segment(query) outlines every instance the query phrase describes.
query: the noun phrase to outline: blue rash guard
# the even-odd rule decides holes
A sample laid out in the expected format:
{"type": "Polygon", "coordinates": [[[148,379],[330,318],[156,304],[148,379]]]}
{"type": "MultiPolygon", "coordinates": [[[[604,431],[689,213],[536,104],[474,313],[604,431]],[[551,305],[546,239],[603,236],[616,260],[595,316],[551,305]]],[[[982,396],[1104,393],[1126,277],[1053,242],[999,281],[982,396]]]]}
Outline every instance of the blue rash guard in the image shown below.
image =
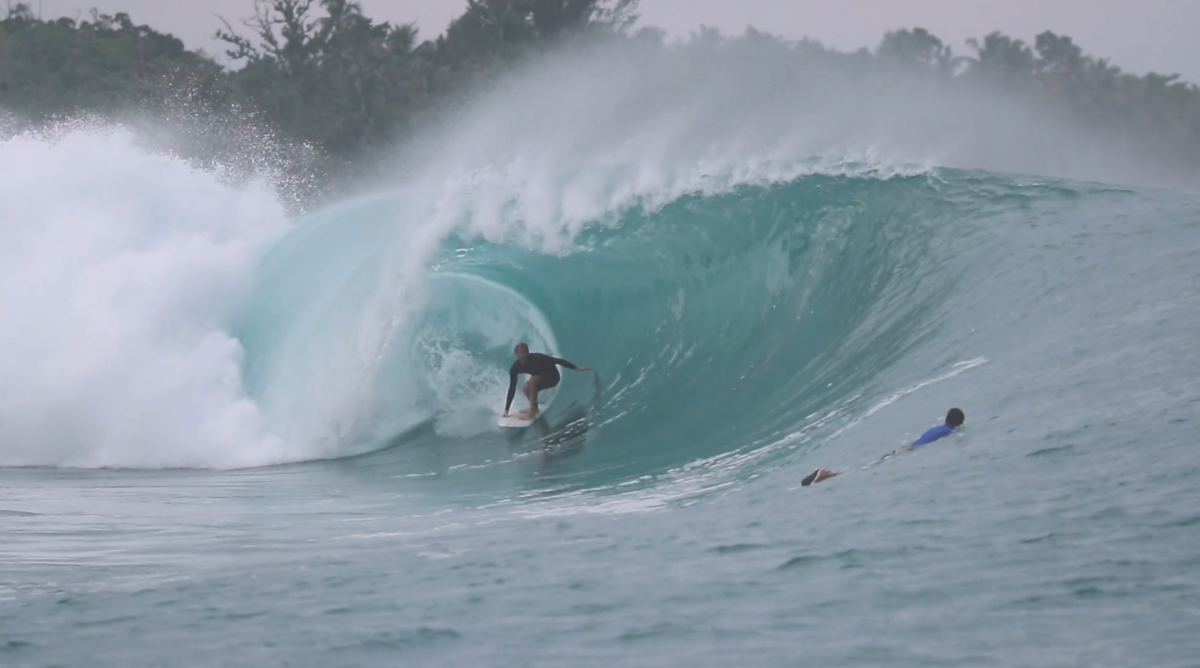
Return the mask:
{"type": "Polygon", "coordinates": [[[943,424],[929,429],[918,439],[911,444],[913,448],[933,442],[949,435],[955,431],[955,427],[947,424],[943,424]]]}

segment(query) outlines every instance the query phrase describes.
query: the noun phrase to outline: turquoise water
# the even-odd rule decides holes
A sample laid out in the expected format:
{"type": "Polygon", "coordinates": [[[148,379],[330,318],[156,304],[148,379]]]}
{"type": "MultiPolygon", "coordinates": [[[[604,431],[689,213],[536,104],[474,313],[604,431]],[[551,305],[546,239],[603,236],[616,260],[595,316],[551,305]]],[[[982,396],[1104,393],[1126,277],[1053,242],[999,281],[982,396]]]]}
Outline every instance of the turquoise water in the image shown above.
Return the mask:
{"type": "Polygon", "coordinates": [[[573,208],[570,188],[592,177],[585,169],[547,209],[530,196],[492,201],[474,181],[453,207],[404,188],[346,202],[291,222],[265,187],[232,187],[134,147],[127,137],[81,133],[60,141],[12,140],[2,148],[4,365],[0,371],[0,661],[6,666],[764,665],[881,666],[1194,666],[1200,653],[1200,464],[1194,450],[1200,429],[1200,201],[1192,194],[952,168],[889,169],[809,163],[702,187],[649,185],[628,199],[607,194],[573,208]],[[517,433],[494,427],[515,340],[597,368],[596,374],[566,374],[540,425],[517,433]],[[966,411],[967,427],[950,439],[871,467],[865,466],[939,421],[951,405],[966,411]],[[846,475],[806,489],[798,481],[819,465],[846,475]]]}

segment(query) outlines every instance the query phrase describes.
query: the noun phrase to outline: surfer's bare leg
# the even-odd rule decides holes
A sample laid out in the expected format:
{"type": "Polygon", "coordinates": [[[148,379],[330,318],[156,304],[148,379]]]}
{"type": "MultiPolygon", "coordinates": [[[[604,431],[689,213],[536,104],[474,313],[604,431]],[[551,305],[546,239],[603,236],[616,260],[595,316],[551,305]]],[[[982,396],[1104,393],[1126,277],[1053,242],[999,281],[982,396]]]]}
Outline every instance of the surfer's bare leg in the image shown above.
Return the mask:
{"type": "Polygon", "coordinates": [[[538,376],[532,376],[525,384],[523,388],[525,394],[529,402],[529,408],[521,412],[522,419],[531,419],[536,418],[539,412],[538,399],[538,376]]]}
{"type": "Polygon", "coordinates": [[[802,486],[808,486],[839,475],[837,473],[826,469],[818,469],[801,481],[802,486]]]}

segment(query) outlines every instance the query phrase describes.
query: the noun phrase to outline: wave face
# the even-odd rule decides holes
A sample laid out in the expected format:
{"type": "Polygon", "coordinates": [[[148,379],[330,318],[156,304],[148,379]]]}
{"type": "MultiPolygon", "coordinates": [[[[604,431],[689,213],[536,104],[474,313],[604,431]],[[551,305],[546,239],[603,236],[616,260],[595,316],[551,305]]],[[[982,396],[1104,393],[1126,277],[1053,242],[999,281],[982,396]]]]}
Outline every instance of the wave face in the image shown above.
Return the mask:
{"type": "MultiPolygon", "coordinates": [[[[906,392],[975,369],[991,359],[1019,356],[1029,329],[980,325],[995,313],[1020,313],[1015,322],[1062,319],[1055,306],[1017,289],[993,290],[994,276],[1046,271],[1051,265],[1030,264],[1020,249],[1046,233],[1038,230],[1067,207],[1075,232],[1122,219],[1167,202],[1134,191],[955,170],[882,171],[862,164],[799,163],[762,177],[629,200],[571,229],[561,212],[546,215],[557,227],[532,228],[527,203],[455,207],[452,223],[413,215],[427,205],[409,190],[347,202],[290,225],[265,190],[229,188],[170,160],[145,155],[126,136],[82,133],[52,144],[22,139],[5,144],[3,158],[55,170],[80,197],[53,206],[41,180],[6,182],[5,314],[2,457],[4,465],[234,468],[363,455],[386,470],[419,476],[460,468],[488,470],[527,458],[573,455],[554,478],[572,486],[620,484],[670,472],[708,485],[728,472],[744,475],[837,435],[906,392]],[[550,397],[544,425],[521,433],[495,427],[516,340],[598,369],[597,375],[571,373],[550,397]],[[107,157],[104,170],[80,160],[87,155],[107,157]]],[[[1074,299],[1095,301],[1084,284],[1074,299]]]]}
{"type": "Polygon", "coordinates": [[[546,415],[551,425],[564,420],[573,404],[603,428],[588,448],[587,471],[618,471],[620,476],[670,468],[693,460],[789,440],[817,414],[854,394],[928,332],[954,273],[933,278],[927,258],[942,248],[938,238],[957,212],[930,175],[891,178],[813,175],[778,184],[736,187],[720,195],[687,195],[650,211],[639,207],[623,212],[608,226],[585,229],[559,252],[543,252],[518,245],[450,238],[438,249],[420,300],[405,304],[408,314],[376,307],[385,292],[376,279],[388,261],[384,249],[403,242],[386,219],[403,203],[378,200],[347,207],[301,229],[268,255],[261,287],[237,336],[247,347],[247,386],[281,430],[298,427],[293,415],[314,418],[287,440],[316,436],[345,455],[344,447],[377,449],[382,441],[429,420],[441,435],[496,439],[494,418],[503,401],[513,344],[518,340],[600,370],[594,380],[569,373],[546,415]]]}
{"type": "MultiPolygon", "coordinates": [[[[1120,230],[1121,221],[1146,219],[1154,207],[1174,208],[1169,227],[1188,220],[1189,200],[1101,186],[952,170],[890,175],[859,167],[686,194],[656,205],[627,207],[547,248],[521,230],[513,241],[452,234],[437,243],[419,280],[405,275],[391,248],[405,248],[411,232],[390,222],[410,205],[405,195],[351,203],[301,227],[268,254],[260,288],[237,332],[246,347],[248,388],[282,435],[288,443],[324,443],[309,453],[324,457],[378,451],[370,465],[411,475],[441,474],[460,469],[494,469],[532,455],[552,463],[569,454],[571,463],[541,472],[567,487],[607,487],[671,476],[676,491],[754,475],[836,438],[901,397],[996,362],[1016,379],[1043,364],[1043,342],[1114,326],[1090,306],[1107,290],[1123,290],[1131,297],[1163,287],[1118,288],[1113,277],[1062,272],[1043,253],[1120,230]],[[547,424],[517,436],[493,426],[503,399],[512,346],[517,340],[599,370],[596,376],[569,374],[546,412],[547,424]]],[[[1100,245],[1075,256],[1080,266],[1106,265],[1117,246],[1100,245]]],[[[903,443],[883,428],[870,439],[881,449],[903,443]]],[[[1160,269],[1167,284],[1188,264],[1179,258],[1160,269]]],[[[978,394],[940,399],[948,406],[978,394]]],[[[1064,366],[1062,382],[1079,380],[1064,366]]],[[[913,425],[889,424],[904,435],[913,425]]]]}

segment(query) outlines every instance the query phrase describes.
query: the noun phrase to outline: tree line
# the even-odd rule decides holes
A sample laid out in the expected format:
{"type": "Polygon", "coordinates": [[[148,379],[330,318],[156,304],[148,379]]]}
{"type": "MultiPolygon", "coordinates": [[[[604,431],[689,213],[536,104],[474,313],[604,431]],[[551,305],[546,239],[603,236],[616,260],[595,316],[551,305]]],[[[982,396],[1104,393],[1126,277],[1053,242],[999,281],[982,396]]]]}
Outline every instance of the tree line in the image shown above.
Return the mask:
{"type": "Polygon", "coordinates": [[[897,70],[948,86],[985,85],[1053,107],[1075,122],[1118,134],[1127,144],[1165,152],[1200,173],[1200,89],[1174,75],[1126,73],[1107,60],[1085,54],[1071,38],[1044,31],[1031,45],[997,32],[969,42],[961,55],[922,27],[888,32],[874,50],[841,53],[808,39],[789,41],[750,29],[732,40],[704,27],[687,42],[669,44],[661,30],[636,27],[636,0],[469,0],[466,10],[438,37],[422,41],[414,25],[374,21],[352,0],[253,0],[254,17],[235,25],[226,21],[215,36],[227,47],[228,67],[201,52],[190,50],[176,37],[133,22],[129,15],[92,12],[87,19],[40,19],[25,2],[9,6],[0,25],[0,108],[16,126],[44,123],[84,113],[111,118],[134,112],[160,118],[187,116],[253,120],[293,145],[307,147],[328,176],[368,161],[374,151],[410,135],[525,58],[571,40],[650,43],[662,49],[733,48],[748,42],[765,43],[802,63],[818,63],[846,74],[897,70]]]}

